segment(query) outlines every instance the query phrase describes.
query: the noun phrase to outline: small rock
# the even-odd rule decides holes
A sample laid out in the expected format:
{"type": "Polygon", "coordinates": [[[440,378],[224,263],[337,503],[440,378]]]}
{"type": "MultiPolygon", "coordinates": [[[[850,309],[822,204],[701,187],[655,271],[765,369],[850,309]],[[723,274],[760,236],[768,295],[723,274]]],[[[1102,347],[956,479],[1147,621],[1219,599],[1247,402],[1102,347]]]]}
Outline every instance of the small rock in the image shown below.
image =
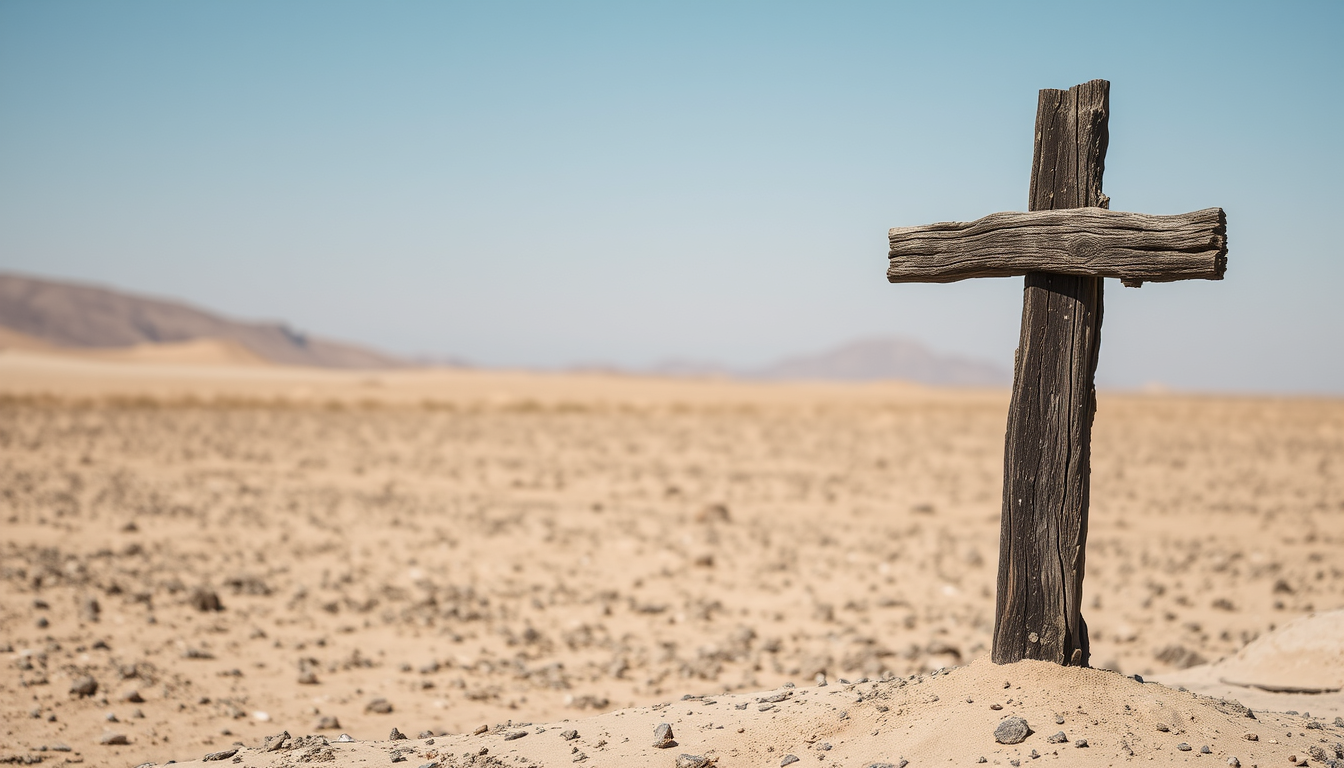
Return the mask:
{"type": "Polygon", "coordinates": [[[1192,747],[1188,743],[1183,742],[1176,744],[1176,748],[1180,751],[1191,751],[1192,747]]]}
{"type": "Polygon", "coordinates": [[[313,725],[314,730],[336,730],[341,727],[337,717],[330,715],[326,715],[318,718],[313,725]]]}
{"type": "Polygon", "coordinates": [[[1250,732],[1244,734],[1243,738],[1248,741],[1258,741],[1258,734],[1250,732]]]}
{"type": "Polygon", "coordinates": [[[1020,717],[1010,717],[1001,721],[995,729],[994,734],[996,742],[1007,745],[1018,744],[1025,740],[1032,732],[1026,720],[1020,717]]]}
{"type": "Polygon", "coordinates": [[[71,684],[70,689],[70,693],[75,694],[82,698],[95,695],[98,689],[98,683],[92,676],[84,676],[75,679],[71,684]]]}
{"type": "Polygon", "coordinates": [[[188,600],[189,604],[199,611],[206,612],[212,611],[217,612],[223,610],[223,606],[217,593],[207,587],[201,586],[194,589],[188,600]]]}
{"type": "Polygon", "coordinates": [[[1212,754],[1210,747],[1204,744],[1199,750],[1201,754],[1212,754]]]}
{"type": "Polygon", "coordinates": [[[427,739],[431,740],[429,744],[433,745],[432,738],[434,737],[434,733],[429,730],[422,730],[417,736],[417,738],[422,740],[427,739]]]}
{"type": "Polygon", "coordinates": [[[655,732],[653,746],[657,748],[664,749],[677,746],[672,729],[671,725],[667,723],[662,723],[656,727],[655,732]]]}
{"type": "Polygon", "coordinates": [[[1156,724],[1156,729],[1161,732],[1170,732],[1170,727],[1166,724],[1160,722],[1156,724]]]}
{"type": "Polygon", "coordinates": [[[1047,738],[1047,743],[1054,744],[1067,743],[1068,741],[1066,734],[1062,731],[1052,735],[1047,738]]]}
{"type": "Polygon", "coordinates": [[[781,760],[780,764],[781,768],[790,765],[794,763],[799,762],[800,758],[795,755],[791,754],[786,754],[781,760]]]}
{"type": "Polygon", "coordinates": [[[1000,704],[994,703],[989,706],[990,709],[994,711],[1000,711],[1004,708],[1000,704]]]}
{"type": "Polygon", "coordinates": [[[350,735],[342,732],[336,740],[339,743],[351,743],[355,741],[350,735]]]}
{"type": "Polygon", "coordinates": [[[394,710],[392,705],[386,698],[377,698],[370,701],[365,707],[365,711],[369,713],[382,714],[389,714],[394,710]]]}
{"type": "Polygon", "coordinates": [[[307,669],[301,671],[296,682],[303,685],[315,685],[319,683],[319,679],[313,670],[307,669]]]}
{"type": "Polygon", "coordinates": [[[714,765],[715,759],[699,755],[693,755],[682,753],[676,759],[675,764],[675,768],[708,768],[714,765]]]}
{"type": "Polygon", "coordinates": [[[121,700],[130,703],[142,703],[145,701],[137,689],[131,689],[122,694],[121,700]]]}
{"type": "Polygon", "coordinates": [[[1060,725],[1065,723],[1064,717],[1060,715],[1056,715],[1055,722],[1060,725]]]}
{"type": "Polygon", "coordinates": [[[288,731],[284,731],[280,734],[272,737],[266,737],[263,743],[263,751],[268,752],[273,752],[282,749],[291,737],[288,731]]]}
{"type": "Polygon", "coordinates": [[[484,734],[488,732],[488,725],[481,725],[474,730],[472,735],[479,735],[484,734]]]}
{"type": "Polygon", "coordinates": [[[80,619],[84,621],[93,622],[99,621],[101,608],[98,602],[95,598],[89,597],[82,601],[80,609],[80,619]]]}
{"type": "Polygon", "coordinates": [[[98,741],[103,745],[127,745],[130,743],[128,738],[125,734],[112,732],[105,732],[98,741]]]}
{"type": "Polygon", "coordinates": [[[519,730],[508,733],[503,736],[505,741],[511,741],[523,738],[528,735],[526,731],[519,730]]]}
{"type": "Polygon", "coordinates": [[[202,761],[221,761],[233,757],[238,751],[236,748],[233,749],[206,754],[202,761]]]}
{"type": "Polygon", "coordinates": [[[406,740],[409,738],[399,730],[397,727],[392,727],[389,737],[390,741],[406,740]]]}
{"type": "Polygon", "coordinates": [[[1333,758],[1333,755],[1329,754],[1320,746],[1311,746],[1308,750],[1309,755],[1315,760],[1324,763],[1333,758]]]}
{"type": "Polygon", "coordinates": [[[726,523],[730,522],[730,513],[728,507],[723,504],[709,504],[700,509],[695,515],[695,522],[700,523],[726,523]]]}
{"type": "Polygon", "coordinates": [[[1240,768],[1241,764],[1238,758],[1234,756],[1232,756],[1227,759],[1227,765],[1233,768],[1240,768]]]}
{"type": "Polygon", "coordinates": [[[1083,738],[1084,739],[1078,739],[1075,743],[1075,748],[1088,748],[1089,746],[1087,739],[1083,738]]]}
{"type": "Polygon", "coordinates": [[[560,735],[563,740],[570,741],[577,739],[579,736],[577,730],[572,729],[568,730],[562,731],[560,735]]]}

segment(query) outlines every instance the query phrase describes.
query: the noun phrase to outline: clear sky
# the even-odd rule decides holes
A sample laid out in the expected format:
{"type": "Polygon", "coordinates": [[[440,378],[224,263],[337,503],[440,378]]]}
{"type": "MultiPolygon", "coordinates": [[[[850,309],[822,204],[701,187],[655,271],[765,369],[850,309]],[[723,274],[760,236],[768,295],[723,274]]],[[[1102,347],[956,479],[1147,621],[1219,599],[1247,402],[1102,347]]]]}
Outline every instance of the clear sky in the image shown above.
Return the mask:
{"type": "Polygon", "coordinates": [[[1111,141],[1104,186],[1114,209],[1168,214],[1221,205],[1229,215],[1228,278],[1126,289],[1109,280],[1099,380],[1105,385],[1344,394],[1344,262],[1339,233],[1344,214],[1344,3],[761,3],[78,2],[0,1],[0,269],[87,281],[189,301],[240,318],[282,318],[304,331],[368,343],[400,353],[456,356],[487,365],[647,364],[675,356],[749,365],[870,335],[904,334],[943,350],[1010,363],[1020,319],[1021,278],[894,286],[885,282],[887,228],[1025,209],[1037,91],[1101,77],[1112,81],[1111,141]]]}

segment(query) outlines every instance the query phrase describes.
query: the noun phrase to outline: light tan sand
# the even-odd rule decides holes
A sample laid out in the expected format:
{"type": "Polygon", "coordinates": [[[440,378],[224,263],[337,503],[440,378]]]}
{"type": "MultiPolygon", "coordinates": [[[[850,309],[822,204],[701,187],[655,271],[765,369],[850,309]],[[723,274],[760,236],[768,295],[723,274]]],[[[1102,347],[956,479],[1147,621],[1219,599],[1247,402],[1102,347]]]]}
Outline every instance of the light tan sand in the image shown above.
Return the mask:
{"type": "MultiPolygon", "coordinates": [[[[814,765],[909,758],[913,765],[1018,759],[990,741],[997,719],[1016,710],[1038,732],[1022,746],[1070,764],[1124,763],[1123,739],[1141,760],[1286,763],[1286,753],[1344,739],[1327,698],[1272,698],[1265,708],[1310,711],[1313,717],[1259,715],[1260,741],[1240,748],[1228,713],[1189,694],[1099,671],[1011,667],[1012,691],[992,687],[1002,669],[980,663],[916,684],[882,683],[885,714],[833,681],[917,674],[982,658],[990,641],[1006,393],[941,391],[906,385],[769,384],[464,371],[344,373],[260,366],[197,366],[93,360],[40,352],[0,351],[0,531],[0,646],[9,650],[0,688],[4,753],[113,766],[189,759],[282,732],[385,740],[389,730],[468,733],[480,724],[576,721],[590,765],[672,765],[678,752],[713,749],[721,765],[777,765],[788,749],[814,765]],[[782,707],[761,713],[755,698],[790,681],[806,689],[821,672],[834,683],[782,707]],[[686,746],[642,754],[664,714],[686,746]],[[1165,710],[1197,717],[1179,733],[1147,728],[1165,710]],[[1044,743],[1055,730],[1090,739],[1088,750],[1044,743]],[[717,705],[678,703],[684,694],[724,694],[717,705]],[[224,610],[200,610],[197,590],[218,595],[224,610]],[[99,683],[92,696],[69,692],[86,675],[99,683]],[[835,747],[820,761],[809,728],[835,747]],[[105,731],[125,735],[129,745],[99,745],[105,731]],[[673,710],[618,712],[670,701],[673,710]],[[722,711],[724,731],[700,729],[722,711]],[[381,697],[392,712],[367,708],[381,697]]],[[[1095,665],[1158,677],[1223,658],[1297,618],[1344,607],[1344,401],[1102,395],[1096,427],[1086,601],[1095,665]]],[[[520,737],[453,737],[440,754],[488,745],[492,754],[553,764],[558,732],[520,737]]],[[[332,746],[339,765],[383,764],[394,744],[332,746]]],[[[299,762],[303,750],[265,758],[244,752],[246,765],[299,762]]]]}
{"type": "Polygon", "coordinates": [[[27,353],[12,357],[7,361],[12,370],[15,359],[26,362],[18,367],[26,371],[60,365],[61,361],[95,361],[105,363],[148,363],[161,365],[212,366],[271,366],[268,362],[233,340],[204,338],[172,343],[140,344],[127,347],[95,348],[68,348],[56,346],[42,340],[5,328],[0,328],[0,354],[27,353]]]}
{"type": "Polygon", "coordinates": [[[708,758],[723,766],[779,766],[791,755],[802,765],[953,765],[1031,763],[1038,759],[1055,765],[1102,766],[1152,760],[1164,763],[1198,761],[1225,766],[1234,757],[1243,765],[1287,765],[1289,756],[1307,756],[1325,730],[1302,731],[1303,718],[1263,714],[1252,719],[1237,703],[1204,698],[1153,684],[1142,684],[1114,673],[1028,662],[999,667],[984,660],[932,677],[796,688],[678,700],[575,721],[541,725],[520,723],[495,724],[484,734],[368,743],[315,743],[271,752],[242,748],[235,755],[246,766],[279,766],[331,756],[338,765],[387,764],[396,749],[412,765],[478,766],[555,765],[632,766],[674,766],[680,754],[708,758]],[[1022,718],[1033,733],[1018,744],[996,742],[995,727],[1008,718],[1022,718]],[[655,747],[655,729],[663,722],[671,726],[675,746],[655,747]]]}

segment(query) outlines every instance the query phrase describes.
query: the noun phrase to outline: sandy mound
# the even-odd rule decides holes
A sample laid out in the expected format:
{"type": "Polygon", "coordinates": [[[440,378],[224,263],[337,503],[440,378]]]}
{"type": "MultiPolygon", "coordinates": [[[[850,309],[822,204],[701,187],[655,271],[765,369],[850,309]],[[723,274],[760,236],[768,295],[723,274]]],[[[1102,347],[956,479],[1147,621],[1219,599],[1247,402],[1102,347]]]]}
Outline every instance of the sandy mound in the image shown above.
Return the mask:
{"type": "Polygon", "coordinates": [[[1235,654],[1212,664],[1201,665],[1162,676],[1161,681],[1167,685],[1180,686],[1209,695],[1235,697],[1254,708],[1287,711],[1299,710],[1332,717],[1344,713],[1344,618],[1344,609],[1304,616],[1250,643],[1235,654]]]}
{"type": "Polygon", "coordinates": [[[0,351],[29,353],[73,359],[119,363],[136,363],[182,365],[239,366],[249,367],[271,365],[267,361],[236,341],[227,339],[203,338],[179,342],[157,343],[144,343],[123,347],[99,348],[81,348],[61,346],[0,326],[0,351]]]}
{"type": "Polygon", "coordinates": [[[1212,666],[1221,680],[1233,685],[1254,687],[1273,692],[1321,693],[1338,691],[1344,687],[1344,609],[1311,615],[1295,620],[1279,630],[1249,644],[1235,655],[1212,666]]]}
{"type": "Polygon", "coordinates": [[[622,710],[583,720],[548,724],[510,723],[491,725],[486,732],[410,740],[344,743],[322,737],[297,738],[267,753],[278,742],[223,748],[247,766],[277,766],[320,761],[343,767],[402,759],[410,764],[448,766],[560,765],[575,762],[596,766],[702,766],[714,763],[683,757],[692,755],[724,766],[780,766],[801,762],[841,766],[967,764],[1017,765],[1040,758],[1075,766],[1110,765],[1136,759],[1170,763],[1208,755],[1214,764],[1275,765],[1316,754],[1319,763],[1344,757],[1344,725],[1288,715],[1255,715],[1235,701],[1212,699],[1098,670],[1060,667],[1035,661],[999,667],[982,658],[969,666],[933,675],[802,688],[787,687],[755,694],[691,697],[650,707],[622,710]],[[1022,717],[1030,732],[1017,744],[998,743],[995,730],[1011,731],[1005,722],[1022,717]],[[666,722],[674,744],[656,745],[656,730],[666,722]]]}
{"type": "Polygon", "coordinates": [[[0,326],[0,350],[17,350],[33,352],[59,352],[61,348],[40,339],[0,326]]]}
{"type": "Polygon", "coordinates": [[[240,366],[263,366],[271,364],[235,341],[223,339],[196,339],[183,342],[152,344],[139,344],[131,347],[107,350],[81,350],[80,354],[101,359],[130,362],[189,365],[240,366]]]}

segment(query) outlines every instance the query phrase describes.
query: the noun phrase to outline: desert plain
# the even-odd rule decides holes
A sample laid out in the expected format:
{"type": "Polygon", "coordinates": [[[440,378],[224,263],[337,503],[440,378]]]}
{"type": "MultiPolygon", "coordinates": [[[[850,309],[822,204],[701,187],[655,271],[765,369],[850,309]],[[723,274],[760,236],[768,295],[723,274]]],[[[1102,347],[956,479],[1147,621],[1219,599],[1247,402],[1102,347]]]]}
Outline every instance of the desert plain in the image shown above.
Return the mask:
{"type": "Polygon", "coordinates": [[[89,356],[20,349],[0,351],[0,720],[0,762],[126,766],[202,760],[223,764],[699,766],[1033,764],[1327,765],[1344,751],[1344,399],[1101,392],[1095,429],[1084,605],[1094,669],[990,664],[1007,391],[928,388],[909,384],[776,383],[462,370],[342,372],[268,366],[198,344],[173,353],[89,356]],[[1013,745],[995,741],[996,727],[1021,716],[1031,734],[1013,745]]]}

